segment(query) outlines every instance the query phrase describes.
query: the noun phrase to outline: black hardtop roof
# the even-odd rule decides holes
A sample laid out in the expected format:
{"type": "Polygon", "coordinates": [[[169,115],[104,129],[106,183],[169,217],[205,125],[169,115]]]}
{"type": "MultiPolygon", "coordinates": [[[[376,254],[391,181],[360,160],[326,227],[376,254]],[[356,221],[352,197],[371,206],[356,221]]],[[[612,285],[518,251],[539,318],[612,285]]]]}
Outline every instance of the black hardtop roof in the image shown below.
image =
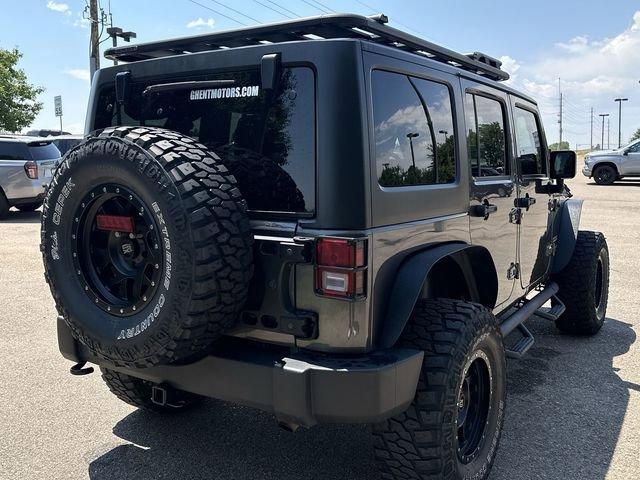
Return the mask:
{"type": "Polygon", "coordinates": [[[410,52],[466,70],[496,81],[507,80],[510,75],[501,69],[501,61],[479,52],[462,54],[386,25],[388,19],[384,14],[368,17],[352,14],[330,14],[267,24],[154,42],[144,43],[107,49],[104,56],[110,59],[131,62],[215,50],[297,41],[312,41],[324,39],[350,38],[364,40],[410,52]]]}

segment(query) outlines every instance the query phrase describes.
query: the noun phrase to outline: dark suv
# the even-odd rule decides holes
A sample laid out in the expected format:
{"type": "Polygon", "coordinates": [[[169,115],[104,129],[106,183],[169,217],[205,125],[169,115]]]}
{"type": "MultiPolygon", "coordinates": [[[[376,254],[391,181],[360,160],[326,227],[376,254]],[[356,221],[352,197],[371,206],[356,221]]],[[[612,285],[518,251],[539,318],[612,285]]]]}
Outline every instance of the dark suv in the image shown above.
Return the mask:
{"type": "Polygon", "coordinates": [[[74,374],[91,373],[86,361],[100,366],[105,382],[116,396],[133,405],[167,413],[185,409],[204,396],[228,400],[272,412],[285,429],[334,422],[371,423],[383,478],[486,478],[497,450],[505,410],[505,356],[520,357],[531,347],[534,338],[522,323],[534,313],[553,320],[561,331],[579,335],[596,334],[605,320],[610,260],[603,234],[578,230],[581,202],[573,199],[563,180],[576,174],[574,152],[549,152],[535,101],[500,82],[508,78],[499,61],[480,53],[462,55],[387,26],[385,18],[340,14],[111,49],[105,54],[121,64],[98,72],[94,80],[84,141],[65,155],[46,197],[42,227],[42,248],[46,274],[59,312],[57,341],[74,374]]]}

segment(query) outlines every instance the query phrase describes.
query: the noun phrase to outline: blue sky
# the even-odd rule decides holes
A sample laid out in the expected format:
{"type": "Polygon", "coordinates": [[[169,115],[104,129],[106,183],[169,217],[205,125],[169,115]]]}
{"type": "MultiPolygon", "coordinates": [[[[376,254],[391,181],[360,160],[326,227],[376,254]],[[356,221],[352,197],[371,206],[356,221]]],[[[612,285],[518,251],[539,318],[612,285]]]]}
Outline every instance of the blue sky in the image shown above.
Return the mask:
{"type": "MultiPolygon", "coordinates": [[[[623,138],[640,126],[640,3],[636,0],[610,0],[606,2],[591,0],[544,0],[530,1],[498,0],[400,1],[378,0],[214,0],[110,0],[115,25],[138,32],[139,42],[237,27],[233,19],[246,24],[286,19],[285,15],[307,16],[333,10],[368,14],[384,11],[396,26],[462,52],[478,50],[503,59],[505,68],[513,74],[512,85],[534,96],[540,102],[549,141],[558,139],[557,115],[558,111],[557,77],[561,76],[565,100],[565,138],[576,144],[589,144],[590,109],[593,105],[596,114],[611,113],[611,144],[617,137],[617,108],[613,101],[616,96],[630,97],[623,110],[623,138]]],[[[82,132],[88,94],[88,27],[82,16],[85,0],[5,0],[0,18],[0,48],[18,47],[25,54],[21,64],[32,82],[44,86],[47,91],[40,97],[46,106],[33,124],[34,128],[56,127],[58,122],[53,113],[53,96],[63,95],[65,129],[82,132]]],[[[600,143],[599,116],[594,131],[594,143],[600,143]]],[[[101,5],[106,11],[109,1],[101,0],[101,5]]],[[[103,66],[111,63],[103,59],[103,66]]]]}

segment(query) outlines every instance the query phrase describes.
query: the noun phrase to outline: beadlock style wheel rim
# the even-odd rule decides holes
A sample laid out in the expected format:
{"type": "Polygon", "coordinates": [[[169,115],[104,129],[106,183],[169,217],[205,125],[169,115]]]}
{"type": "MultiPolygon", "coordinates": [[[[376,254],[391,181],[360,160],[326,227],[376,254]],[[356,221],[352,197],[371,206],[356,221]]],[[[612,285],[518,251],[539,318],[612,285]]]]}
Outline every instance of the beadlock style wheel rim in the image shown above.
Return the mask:
{"type": "Polygon", "coordinates": [[[464,371],[463,380],[459,388],[457,400],[458,415],[456,424],[457,428],[457,454],[461,463],[468,464],[476,458],[484,442],[487,428],[490,420],[492,393],[492,373],[488,358],[484,352],[478,351],[470,358],[464,371]]]}
{"type": "Polygon", "coordinates": [[[151,301],[159,286],[162,274],[164,255],[157,224],[153,214],[140,198],[127,188],[117,184],[103,184],[90,191],[82,200],[75,214],[72,236],[72,253],[75,270],[84,292],[94,304],[109,314],[117,316],[130,316],[141,310],[151,301]]]}

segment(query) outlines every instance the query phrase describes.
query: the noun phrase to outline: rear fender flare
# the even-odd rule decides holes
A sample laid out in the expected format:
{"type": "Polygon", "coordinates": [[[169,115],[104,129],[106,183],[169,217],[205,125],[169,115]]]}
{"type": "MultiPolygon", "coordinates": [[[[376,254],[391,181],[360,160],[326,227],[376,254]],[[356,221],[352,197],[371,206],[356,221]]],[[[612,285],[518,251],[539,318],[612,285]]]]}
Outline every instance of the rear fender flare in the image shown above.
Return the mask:
{"type": "Polygon", "coordinates": [[[497,275],[494,263],[487,249],[483,247],[460,243],[455,243],[428,248],[413,254],[406,258],[398,268],[391,290],[377,344],[381,348],[390,348],[396,343],[410,317],[417,302],[421,297],[430,273],[438,263],[445,259],[452,259],[460,270],[464,278],[471,301],[480,303],[491,309],[495,306],[497,295],[497,275]]]}
{"type": "Polygon", "coordinates": [[[556,252],[554,256],[551,271],[552,275],[558,273],[566,267],[572,257],[576,242],[579,226],[583,201],[579,199],[571,199],[563,202],[561,209],[558,213],[556,219],[557,224],[555,230],[557,237],[557,245],[556,252]]]}

